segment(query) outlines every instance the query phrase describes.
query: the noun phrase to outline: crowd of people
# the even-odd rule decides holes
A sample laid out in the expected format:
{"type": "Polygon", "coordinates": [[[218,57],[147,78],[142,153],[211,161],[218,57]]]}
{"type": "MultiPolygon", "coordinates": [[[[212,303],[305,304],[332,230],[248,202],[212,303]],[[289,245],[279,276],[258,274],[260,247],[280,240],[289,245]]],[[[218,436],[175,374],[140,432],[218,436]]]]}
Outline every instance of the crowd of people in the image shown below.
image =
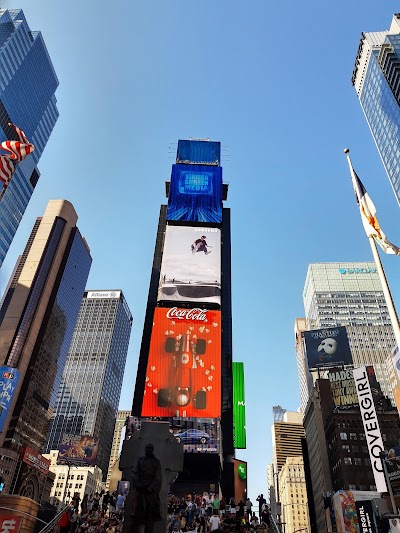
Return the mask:
{"type": "Polygon", "coordinates": [[[121,533],[123,525],[123,517],[125,496],[116,492],[103,492],[90,495],[86,494],[81,501],[78,493],[73,496],[70,506],[63,512],[58,521],[55,533],[121,533]]]}
{"type": "Polygon", "coordinates": [[[241,500],[236,503],[233,497],[228,503],[223,497],[219,499],[217,495],[211,494],[205,495],[193,494],[187,497],[178,498],[171,493],[168,498],[168,510],[167,533],[177,533],[194,532],[198,533],[221,532],[251,533],[255,532],[266,533],[270,530],[270,512],[266,501],[261,494],[257,499],[258,503],[258,515],[252,510],[253,504],[249,498],[245,501],[241,500]]]}
{"type": "MultiPolygon", "coordinates": [[[[237,503],[232,497],[228,502],[223,496],[220,500],[216,494],[193,494],[186,497],[178,498],[171,493],[168,497],[167,533],[184,533],[188,532],[205,533],[268,533],[270,529],[270,515],[268,506],[262,494],[257,498],[258,504],[258,514],[252,510],[253,505],[249,498],[245,501],[241,500],[237,503]]],[[[62,514],[55,529],[55,533],[122,533],[124,511],[125,495],[114,492],[103,492],[88,496],[87,493],[81,501],[78,494],[74,495],[70,505],[62,514]]]]}

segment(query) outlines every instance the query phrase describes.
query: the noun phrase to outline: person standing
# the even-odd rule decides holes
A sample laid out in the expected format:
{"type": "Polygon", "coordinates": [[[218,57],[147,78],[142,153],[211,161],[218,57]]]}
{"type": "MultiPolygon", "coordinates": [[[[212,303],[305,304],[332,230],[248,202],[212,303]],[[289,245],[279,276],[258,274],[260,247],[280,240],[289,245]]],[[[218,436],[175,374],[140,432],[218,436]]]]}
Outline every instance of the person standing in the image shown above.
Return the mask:
{"type": "Polygon", "coordinates": [[[220,520],[219,516],[215,514],[216,515],[211,516],[209,520],[210,528],[211,532],[212,531],[219,529],[220,524],[220,520]]]}
{"type": "Polygon", "coordinates": [[[213,501],[213,514],[215,515],[219,515],[220,503],[220,501],[217,495],[215,495],[213,501]]]}
{"type": "Polygon", "coordinates": [[[266,504],[266,501],[263,495],[264,494],[260,494],[257,498],[257,500],[259,504],[259,515],[261,521],[262,509],[264,504],[266,504]]]}

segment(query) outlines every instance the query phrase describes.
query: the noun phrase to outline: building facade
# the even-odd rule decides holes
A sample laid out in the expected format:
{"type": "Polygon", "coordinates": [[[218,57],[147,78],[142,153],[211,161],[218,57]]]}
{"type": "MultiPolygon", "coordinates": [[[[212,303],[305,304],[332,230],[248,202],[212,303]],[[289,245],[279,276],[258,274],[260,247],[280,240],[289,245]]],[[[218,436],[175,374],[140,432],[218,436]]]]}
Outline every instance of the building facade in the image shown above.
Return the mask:
{"type": "Polygon", "coordinates": [[[395,344],[394,334],[376,267],[374,262],[341,263],[318,263],[309,265],[307,273],[303,295],[307,326],[308,330],[340,326],[346,326],[351,351],[355,367],[363,365],[373,365],[379,382],[385,395],[394,401],[393,392],[387,370],[387,364],[395,344]]]}
{"type": "Polygon", "coordinates": [[[106,490],[109,490],[109,486],[113,467],[117,460],[119,459],[120,451],[126,430],[124,430],[127,422],[127,418],[131,416],[131,411],[124,410],[120,410],[117,414],[111,451],[108,469],[106,483],[106,490]]]}
{"type": "Polygon", "coordinates": [[[221,147],[219,141],[194,140],[179,140],[176,161],[172,167],[171,180],[166,183],[167,205],[161,205],[155,250],[132,410],[133,415],[140,417],[158,417],[169,421],[172,428],[205,431],[204,442],[197,446],[194,440],[185,448],[184,473],[179,476],[173,491],[182,490],[182,495],[193,490],[218,492],[220,486],[225,497],[234,496],[234,462],[232,355],[231,254],[230,209],[222,206],[227,197],[228,186],[222,182],[221,147]],[[167,373],[170,365],[172,378],[168,384],[167,373]],[[179,313],[183,320],[174,320],[175,313],[179,313]],[[183,389],[185,394],[178,397],[176,392],[183,389]],[[163,335],[172,337],[163,340],[163,335]],[[163,367],[162,375],[157,372],[163,367]],[[186,329],[178,324],[186,324],[186,329]]]}
{"type": "Polygon", "coordinates": [[[307,493],[305,479],[303,457],[287,457],[285,462],[279,474],[279,487],[282,516],[282,521],[285,525],[285,531],[289,532],[302,531],[310,531],[310,523],[308,511],[307,493]]]}
{"type": "Polygon", "coordinates": [[[40,176],[37,165],[58,118],[55,94],[58,84],[58,80],[41,33],[30,29],[22,10],[0,10],[0,142],[9,139],[16,139],[14,131],[7,125],[10,121],[22,129],[35,147],[35,151],[17,166],[15,173],[0,203],[0,267],[4,259],[40,176]]]}
{"type": "Polygon", "coordinates": [[[44,215],[36,220],[24,251],[18,260],[5,294],[0,312],[0,363],[19,376],[13,397],[1,421],[3,430],[0,436],[1,446],[17,453],[22,446],[29,446],[40,453],[46,440],[50,419],[55,406],[56,392],[59,386],[82,297],[92,261],[89,248],[76,226],[77,216],[72,204],[64,200],[49,201],[44,215]]]}
{"type": "Polygon", "coordinates": [[[102,470],[104,481],[107,475],[116,419],[132,324],[132,316],[122,291],[118,290],[100,290],[96,291],[85,291],[81,303],[78,317],[70,346],[64,371],[58,391],[53,415],[45,449],[46,453],[59,448],[64,435],[89,435],[99,439],[99,443],[96,464],[102,470]]]}
{"type": "Polygon", "coordinates": [[[71,499],[75,494],[79,495],[81,502],[85,494],[94,496],[95,492],[100,493],[104,488],[104,484],[102,481],[102,470],[97,466],[90,467],[88,466],[70,466],[63,464],[57,464],[59,452],[58,450],[52,450],[47,454],[43,454],[43,457],[50,461],[50,470],[55,476],[55,478],[50,492],[50,496],[49,500],[51,504],[57,506],[60,511],[71,499]]]}
{"type": "Polygon", "coordinates": [[[388,31],[362,33],[352,77],[352,83],[356,90],[361,106],[377,147],[397,200],[400,204],[400,97],[399,80],[400,52],[400,14],[394,14],[390,28],[388,31]]]}

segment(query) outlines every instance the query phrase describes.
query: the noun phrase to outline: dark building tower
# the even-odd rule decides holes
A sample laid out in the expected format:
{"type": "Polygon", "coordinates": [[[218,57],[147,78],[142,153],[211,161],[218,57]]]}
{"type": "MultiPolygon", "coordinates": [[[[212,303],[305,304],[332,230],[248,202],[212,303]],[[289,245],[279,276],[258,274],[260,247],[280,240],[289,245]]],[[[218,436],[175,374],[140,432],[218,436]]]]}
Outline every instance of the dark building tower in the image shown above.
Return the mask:
{"type": "Polygon", "coordinates": [[[11,122],[22,128],[30,141],[34,144],[35,150],[27,159],[19,164],[0,204],[0,267],[3,261],[40,176],[37,165],[58,118],[55,94],[58,84],[58,80],[41,33],[30,29],[22,10],[0,10],[0,143],[7,139],[16,140],[15,134],[7,123],[11,122]]]}
{"type": "MultiPolygon", "coordinates": [[[[55,200],[49,202],[43,217],[37,219],[25,249],[18,262],[3,298],[0,313],[0,362],[3,374],[2,391],[2,410],[0,414],[2,458],[16,459],[22,448],[27,446],[38,453],[42,451],[49,427],[50,417],[55,405],[56,393],[59,386],[82,297],[92,261],[89,249],[76,226],[77,216],[73,206],[65,200],[55,200]],[[4,371],[14,376],[15,388],[11,399],[7,399],[4,386],[4,371]]],[[[12,472],[9,466],[5,470],[12,472]]],[[[11,487],[6,483],[6,490],[11,487]]],[[[12,489],[17,490],[15,484],[12,489]]]]}
{"type": "Polygon", "coordinates": [[[184,470],[174,488],[175,492],[191,490],[217,490],[220,483],[226,496],[234,495],[234,472],[232,460],[234,453],[232,391],[232,354],[230,210],[221,205],[227,198],[228,186],[222,183],[221,150],[220,143],[206,140],[179,140],[176,161],[172,168],[171,180],[165,184],[168,204],[161,207],[133,404],[133,415],[141,417],[155,417],[169,421],[177,438],[185,444],[185,457],[184,470]],[[220,450],[224,458],[224,465],[220,464],[220,450]]]}
{"type": "Polygon", "coordinates": [[[78,318],[69,349],[68,356],[58,393],[51,426],[46,445],[46,452],[59,449],[64,436],[75,435],[73,436],[87,435],[96,437],[99,441],[98,451],[95,464],[102,469],[104,482],[106,480],[114,434],[114,430],[128,348],[132,322],[132,317],[122,291],[118,290],[100,290],[98,291],[85,291],[81,304],[78,318]]]}

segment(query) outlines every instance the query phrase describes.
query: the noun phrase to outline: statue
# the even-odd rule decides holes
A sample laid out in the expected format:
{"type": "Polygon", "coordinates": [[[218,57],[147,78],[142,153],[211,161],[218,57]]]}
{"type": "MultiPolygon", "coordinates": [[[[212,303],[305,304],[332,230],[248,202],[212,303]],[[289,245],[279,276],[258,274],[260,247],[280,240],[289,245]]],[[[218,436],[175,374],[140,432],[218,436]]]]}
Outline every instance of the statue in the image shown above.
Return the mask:
{"type": "Polygon", "coordinates": [[[131,514],[133,526],[145,525],[145,533],[153,533],[153,523],[162,520],[160,497],[160,493],[162,481],[161,464],[154,454],[154,444],[148,443],[145,447],[145,456],[139,457],[135,468],[132,469],[132,477],[133,489],[135,490],[131,514]]]}

